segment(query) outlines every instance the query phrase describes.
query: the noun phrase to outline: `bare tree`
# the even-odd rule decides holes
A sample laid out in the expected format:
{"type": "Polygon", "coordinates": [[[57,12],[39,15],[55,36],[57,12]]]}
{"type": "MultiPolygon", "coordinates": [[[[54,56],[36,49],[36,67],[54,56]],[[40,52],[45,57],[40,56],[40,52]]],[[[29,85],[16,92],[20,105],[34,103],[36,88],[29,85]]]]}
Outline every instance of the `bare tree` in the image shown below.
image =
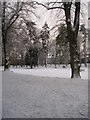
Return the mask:
{"type": "MultiPolygon", "coordinates": [[[[34,7],[33,4],[34,3],[30,1],[29,3],[25,2],[12,2],[14,3],[10,2],[7,2],[3,1],[2,4],[2,38],[4,53],[4,60],[5,58],[4,63],[4,70],[8,69],[9,67],[9,62],[8,47],[8,43],[7,45],[8,41],[7,39],[8,33],[9,33],[11,28],[12,28],[15,23],[16,25],[17,20],[19,23],[21,20],[24,21],[23,19],[27,16],[28,13],[33,13],[35,15],[33,11],[34,7]]],[[[18,29],[21,29],[21,26],[19,26],[18,29]]]]}
{"type": "Polygon", "coordinates": [[[40,3],[36,2],[38,5],[42,5],[43,6],[49,10],[54,9],[60,9],[64,10],[65,15],[65,19],[67,27],[67,34],[69,42],[70,52],[70,61],[71,69],[72,73],[71,78],[77,78],[79,77],[80,79],[80,54],[78,50],[77,41],[78,34],[79,28],[79,23],[80,19],[79,21],[80,13],[80,1],[75,0],[75,2],[72,0],[70,3],[69,1],[65,2],[66,1],[59,2],[55,1],[57,2],[49,2],[45,4],[40,3]],[[74,17],[73,15],[74,20],[72,22],[72,16],[71,12],[72,8],[73,7],[74,17]],[[74,7],[72,6],[74,5],[74,7]]]}
{"type": "Polygon", "coordinates": [[[72,3],[63,3],[64,5],[64,9],[66,18],[67,30],[68,37],[70,49],[70,56],[71,64],[72,74],[71,78],[75,78],[80,77],[80,54],[78,50],[77,39],[79,27],[79,23],[80,9],[80,2],[75,2],[75,15],[73,25],[72,27],[71,20],[71,13],[70,15],[71,7],[72,3]]]}
{"type": "Polygon", "coordinates": [[[10,11],[8,15],[7,13],[8,9],[7,5],[8,3],[4,1],[3,3],[2,1],[2,38],[4,53],[4,59],[5,57],[4,64],[4,70],[8,69],[9,65],[9,59],[8,52],[7,41],[7,37],[8,31],[18,18],[19,16],[19,14],[22,9],[22,4],[18,2],[14,5],[16,6],[10,7],[9,5],[10,10],[8,11],[10,11]]]}

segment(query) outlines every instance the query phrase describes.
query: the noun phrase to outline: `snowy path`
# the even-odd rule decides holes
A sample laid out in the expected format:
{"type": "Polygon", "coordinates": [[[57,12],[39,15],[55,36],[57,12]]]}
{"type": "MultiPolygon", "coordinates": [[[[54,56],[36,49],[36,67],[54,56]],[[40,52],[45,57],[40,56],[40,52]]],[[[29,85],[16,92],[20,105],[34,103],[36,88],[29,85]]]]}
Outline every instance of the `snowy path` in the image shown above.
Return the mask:
{"type": "Polygon", "coordinates": [[[75,79],[63,79],[57,78],[51,77],[53,78],[45,77],[36,77],[34,76],[17,74],[9,71],[5,71],[7,72],[3,72],[3,87],[2,85],[3,91],[3,112],[3,118],[47,118],[87,118],[88,112],[88,82],[87,80],[75,79]]]}

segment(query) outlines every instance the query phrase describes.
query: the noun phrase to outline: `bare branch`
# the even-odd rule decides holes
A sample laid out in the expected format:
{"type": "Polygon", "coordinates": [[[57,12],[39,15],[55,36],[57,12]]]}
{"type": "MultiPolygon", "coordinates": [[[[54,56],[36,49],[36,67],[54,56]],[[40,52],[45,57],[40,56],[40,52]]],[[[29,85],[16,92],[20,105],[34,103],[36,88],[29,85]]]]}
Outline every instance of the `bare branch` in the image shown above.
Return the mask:
{"type": "Polygon", "coordinates": [[[17,3],[17,7],[16,11],[11,17],[9,20],[8,24],[7,22],[6,30],[10,28],[13,23],[18,19],[19,15],[19,13],[22,9],[23,5],[20,6],[20,9],[19,7],[19,3],[17,3]]]}
{"type": "Polygon", "coordinates": [[[60,4],[64,2],[47,2],[48,5],[53,4],[60,4]]]}
{"type": "Polygon", "coordinates": [[[80,4],[81,3],[77,2],[75,4],[76,9],[75,10],[75,14],[74,23],[74,27],[76,31],[76,35],[77,34],[79,27],[79,20],[80,8],[80,4]]]}
{"type": "MultiPolygon", "coordinates": [[[[41,3],[35,2],[35,3],[44,7],[48,10],[55,9],[64,9],[64,7],[59,6],[53,7],[49,7],[41,3]]],[[[58,2],[61,3],[63,2],[58,2]]],[[[48,4],[50,4],[49,2],[48,4]]]]}
{"type": "Polygon", "coordinates": [[[16,23],[14,22],[18,19],[19,15],[17,15],[15,19],[10,23],[6,29],[6,30],[10,28],[11,27],[13,23],[16,23]]]}
{"type": "Polygon", "coordinates": [[[48,10],[53,9],[63,9],[65,8],[58,6],[60,7],[52,7],[48,8],[48,10]]]}

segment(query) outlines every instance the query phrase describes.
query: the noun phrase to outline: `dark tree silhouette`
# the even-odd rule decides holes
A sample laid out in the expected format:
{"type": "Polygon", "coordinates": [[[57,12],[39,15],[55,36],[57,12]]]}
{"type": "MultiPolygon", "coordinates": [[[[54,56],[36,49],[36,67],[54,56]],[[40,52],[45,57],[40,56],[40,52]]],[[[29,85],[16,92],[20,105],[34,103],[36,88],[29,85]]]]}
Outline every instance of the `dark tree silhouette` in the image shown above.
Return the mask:
{"type": "Polygon", "coordinates": [[[44,61],[46,67],[47,65],[47,59],[48,49],[48,45],[49,41],[48,41],[50,33],[49,28],[47,22],[45,22],[44,27],[43,25],[40,35],[41,40],[42,38],[42,44],[45,55],[45,63],[44,61]]]}
{"type": "Polygon", "coordinates": [[[37,66],[38,64],[38,49],[33,47],[30,47],[27,53],[26,52],[25,61],[26,67],[28,64],[31,68],[32,70],[32,68],[37,66]]]}

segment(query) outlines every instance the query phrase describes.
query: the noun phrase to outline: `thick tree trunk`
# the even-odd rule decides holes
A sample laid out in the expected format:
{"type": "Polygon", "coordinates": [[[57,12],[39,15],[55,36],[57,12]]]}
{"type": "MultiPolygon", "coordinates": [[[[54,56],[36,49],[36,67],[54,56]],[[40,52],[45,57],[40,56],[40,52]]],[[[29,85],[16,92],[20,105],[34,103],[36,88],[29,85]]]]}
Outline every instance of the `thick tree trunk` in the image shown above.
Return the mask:
{"type": "Polygon", "coordinates": [[[7,45],[6,38],[3,34],[2,37],[3,43],[4,55],[4,70],[8,69],[9,67],[9,58],[7,49],[7,45]]]}
{"type": "MultiPolygon", "coordinates": [[[[72,30],[72,34],[73,35],[69,36],[70,43],[69,41],[70,51],[70,55],[71,69],[71,74],[72,72],[71,77],[72,78],[80,78],[80,54],[77,47],[77,39],[76,41],[77,37],[76,39],[73,33],[73,32],[72,30]]],[[[71,33],[71,32],[70,31],[70,33],[71,33]]]]}
{"type": "Polygon", "coordinates": [[[8,52],[7,43],[6,36],[3,31],[2,29],[2,39],[3,45],[4,57],[4,70],[8,69],[9,67],[9,59],[8,52]]]}
{"type": "Polygon", "coordinates": [[[72,27],[71,16],[71,9],[72,3],[68,2],[69,3],[62,3],[64,4],[64,8],[66,19],[67,29],[67,33],[69,42],[70,52],[70,57],[71,71],[72,75],[71,73],[71,78],[80,78],[80,54],[78,50],[78,46],[77,43],[78,45],[77,39],[79,27],[79,23],[80,9],[80,2],[75,2],[75,13],[73,26],[72,27]]]}
{"type": "Polygon", "coordinates": [[[7,41],[6,34],[7,32],[5,28],[6,28],[5,19],[5,12],[6,6],[6,2],[3,2],[2,9],[2,39],[4,52],[4,70],[5,70],[9,68],[9,60],[7,48],[7,41]]]}
{"type": "Polygon", "coordinates": [[[1,20],[1,16],[2,18],[1,13],[1,1],[0,4],[0,67],[2,64],[2,31],[1,20]]]}

